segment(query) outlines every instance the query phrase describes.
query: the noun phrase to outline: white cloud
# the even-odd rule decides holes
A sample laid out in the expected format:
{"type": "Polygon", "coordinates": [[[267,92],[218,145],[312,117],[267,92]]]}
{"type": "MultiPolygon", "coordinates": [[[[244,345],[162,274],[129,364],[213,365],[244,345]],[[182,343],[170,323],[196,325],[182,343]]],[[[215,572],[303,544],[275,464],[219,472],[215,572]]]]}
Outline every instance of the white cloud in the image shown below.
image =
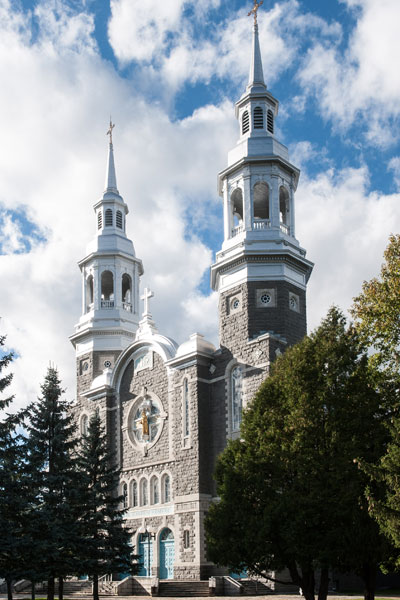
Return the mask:
{"type": "Polygon", "coordinates": [[[393,172],[393,176],[394,182],[398,189],[400,190],[400,156],[396,156],[391,159],[390,160],[388,164],[388,170],[392,171],[393,172]]]}
{"type": "Polygon", "coordinates": [[[309,51],[299,77],[302,84],[309,93],[314,94],[319,100],[319,107],[323,116],[333,121],[337,128],[350,128],[356,118],[362,119],[366,130],[366,139],[375,144],[386,146],[398,139],[399,131],[393,120],[400,116],[400,106],[398,100],[400,93],[400,72],[398,68],[398,57],[400,53],[400,38],[398,34],[398,24],[400,20],[400,3],[396,0],[346,0],[346,4],[355,11],[356,24],[352,32],[347,46],[343,50],[339,43],[341,39],[315,44],[309,51]]]}
{"type": "Polygon", "coordinates": [[[307,257],[316,263],[308,288],[308,314],[309,328],[315,328],[333,302],[345,310],[350,308],[353,298],[360,292],[362,282],[376,276],[379,271],[383,255],[390,233],[400,230],[400,194],[386,195],[369,191],[369,174],[366,166],[358,169],[328,170],[311,179],[303,176],[296,196],[297,216],[297,237],[307,250],[307,257]]]}

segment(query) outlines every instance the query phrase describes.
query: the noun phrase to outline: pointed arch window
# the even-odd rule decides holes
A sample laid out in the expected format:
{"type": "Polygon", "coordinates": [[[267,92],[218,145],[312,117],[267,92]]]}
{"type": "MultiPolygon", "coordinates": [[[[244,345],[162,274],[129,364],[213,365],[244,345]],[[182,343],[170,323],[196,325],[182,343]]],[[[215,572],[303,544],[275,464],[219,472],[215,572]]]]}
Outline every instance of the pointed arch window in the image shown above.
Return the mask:
{"type": "Polygon", "coordinates": [[[113,224],[113,216],[112,209],[106,209],[105,214],[105,225],[106,227],[114,225],[113,224]]]}
{"type": "Polygon", "coordinates": [[[272,110],[269,109],[267,112],[267,127],[268,131],[272,134],[274,133],[274,118],[272,110]]]}
{"type": "Polygon", "coordinates": [[[80,426],[82,436],[86,436],[88,433],[88,428],[89,420],[87,415],[85,414],[84,414],[81,419],[81,428],[80,426]]]}
{"type": "Polygon", "coordinates": [[[250,123],[249,117],[249,113],[246,109],[243,114],[242,117],[242,134],[244,134],[248,132],[249,131],[250,123]]]}
{"type": "Polygon", "coordinates": [[[238,366],[232,370],[231,377],[231,403],[232,425],[232,431],[234,432],[239,431],[242,418],[242,369],[238,366]]]}
{"type": "Polygon", "coordinates": [[[254,129],[263,129],[264,125],[264,121],[263,110],[261,107],[255,107],[254,111],[253,116],[254,129]]]}
{"type": "Polygon", "coordinates": [[[163,476],[162,483],[162,492],[163,502],[168,503],[166,502],[170,502],[171,498],[171,486],[170,477],[167,473],[163,476]]]}
{"type": "Polygon", "coordinates": [[[159,493],[159,483],[158,479],[155,475],[151,480],[151,504],[158,504],[160,500],[159,493]]]}
{"type": "Polygon", "coordinates": [[[102,227],[102,212],[103,211],[99,210],[97,215],[97,219],[98,229],[101,229],[102,227]]]}
{"type": "Polygon", "coordinates": [[[148,504],[148,483],[146,479],[142,479],[141,482],[141,490],[140,488],[141,496],[141,505],[144,506],[148,504]]]}
{"type": "Polygon", "coordinates": [[[116,214],[116,227],[122,229],[123,229],[123,216],[121,211],[117,209],[116,214]]]}
{"type": "Polygon", "coordinates": [[[127,508],[128,506],[128,487],[126,483],[124,483],[122,487],[122,498],[123,496],[122,502],[123,508],[127,508]]]}
{"type": "Polygon", "coordinates": [[[137,507],[139,503],[138,502],[138,487],[137,482],[138,481],[134,480],[131,485],[131,497],[132,505],[133,507],[137,507]]]}

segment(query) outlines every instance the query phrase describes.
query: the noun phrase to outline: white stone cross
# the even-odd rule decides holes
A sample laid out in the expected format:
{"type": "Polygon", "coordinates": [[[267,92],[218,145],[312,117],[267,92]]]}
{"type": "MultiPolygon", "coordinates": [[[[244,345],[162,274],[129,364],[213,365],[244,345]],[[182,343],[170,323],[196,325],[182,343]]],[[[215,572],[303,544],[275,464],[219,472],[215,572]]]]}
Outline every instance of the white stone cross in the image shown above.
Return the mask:
{"type": "Polygon", "coordinates": [[[154,297],[154,293],[149,289],[145,287],[143,295],[142,294],[141,298],[144,302],[144,311],[142,316],[144,317],[150,315],[149,305],[150,301],[150,298],[154,297]]]}

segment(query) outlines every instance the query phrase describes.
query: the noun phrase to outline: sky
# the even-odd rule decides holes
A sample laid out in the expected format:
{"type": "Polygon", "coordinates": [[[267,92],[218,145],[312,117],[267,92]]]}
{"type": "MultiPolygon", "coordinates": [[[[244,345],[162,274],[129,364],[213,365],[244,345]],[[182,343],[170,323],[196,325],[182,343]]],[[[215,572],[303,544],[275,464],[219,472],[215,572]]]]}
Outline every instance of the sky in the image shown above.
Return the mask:
{"type": "MultiPolygon", "coordinates": [[[[103,193],[108,141],[106,135],[110,114],[116,125],[113,136],[118,188],[129,208],[126,230],[145,269],[141,287],[150,286],[155,295],[151,308],[159,331],[182,344],[195,330],[218,345],[217,297],[209,286],[209,268],[223,237],[222,204],[217,192],[217,174],[227,166],[227,154],[240,136],[233,108],[247,84],[252,33],[251,0],[0,0],[0,112],[2,116],[0,161],[0,335],[7,335],[7,347],[15,352],[13,390],[16,409],[35,399],[49,363],[57,366],[69,400],[75,397],[75,354],[69,339],[81,312],[81,278],[77,264],[96,231],[93,205],[103,193]]],[[[364,281],[378,274],[389,234],[400,232],[400,51],[400,2],[396,0],[265,0],[259,12],[260,42],[266,85],[280,103],[275,136],[289,148],[291,162],[302,170],[296,197],[296,236],[315,265],[308,287],[308,327],[315,328],[333,303],[347,312],[364,281]]]]}

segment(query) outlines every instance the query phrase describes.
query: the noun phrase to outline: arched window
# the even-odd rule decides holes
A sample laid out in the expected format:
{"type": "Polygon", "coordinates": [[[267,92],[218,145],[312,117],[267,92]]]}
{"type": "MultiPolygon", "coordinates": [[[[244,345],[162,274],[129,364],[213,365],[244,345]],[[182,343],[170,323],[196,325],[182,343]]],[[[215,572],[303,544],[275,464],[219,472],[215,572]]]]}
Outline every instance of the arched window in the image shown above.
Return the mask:
{"type": "Polygon", "coordinates": [[[93,307],[94,292],[93,281],[93,277],[94,276],[90,275],[88,276],[86,283],[87,288],[86,291],[87,311],[91,310],[93,307]]]}
{"type": "Polygon", "coordinates": [[[269,189],[268,185],[264,182],[258,182],[254,185],[253,194],[253,214],[255,219],[268,220],[269,218],[269,189]]]}
{"type": "Polygon", "coordinates": [[[146,479],[142,479],[140,485],[141,505],[144,506],[148,504],[148,483],[146,479]]]}
{"type": "Polygon", "coordinates": [[[281,227],[286,233],[289,233],[289,194],[287,189],[283,186],[281,186],[279,192],[280,221],[281,227]]]}
{"type": "Polygon", "coordinates": [[[256,107],[254,108],[253,117],[253,121],[254,129],[263,129],[264,125],[263,113],[263,109],[260,107],[256,107]]]}
{"type": "Polygon", "coordinates": [[[131,313],[132,309],[131,298],[132,294],[131,287],[131,277],[126,273],[124,273],[122,277],[122,292],[123,308],[131,313]]]}
{"type": "Polygon", "coordinates": [[[82,436],[86,436],[88,433],[89,418],[88,417],[86,414],[84,414],[81,419],[80,428],[81,434],[82,436]]]}
{"type": "Polygon", "coordinates": [[[133,480],[131,486],[131,502],[133,507],[137,507],[139,503],[138,500],[138,488],[137,481],[135,480],[133,480]]]}
{"type": "Polygon", "coordinates": [[[272,135],[274,132],[274,118],[272,110],[269,109],[267,112],[267,129],[272,135]]]}
{"type": "Polygon", "coordinates": [[[113,216],[112,209],[106,209],[105,214],[105,226],[112,226],[113,224],[113,216]]]}
{"type": "Polygon", "coordinates": [[[185,378],[183,382],[183,432],[184,438],[188,438],[190,433],[190,418],[189,397],[189,393],[188,380],[185,378]]]}
{"type": "Polygon", "coordinates": [[[232,432],[239,431],[242,417],[242,369],[238,366],[232,370],[231,377],[231,403],[232,425],[232,432]]]}
{"type": "Polygon", "coordinates": [[[232,236],[236,235],[242,231],[243,219],[243,197],[241,188],[236,188],[231,195],[231,207],[233,223],[232,236]]]}
{"type": "Polygon", "coordinates": [[[97,215],[98,230],[99,229],[103,228],[102,227],[102,212],[100,209],[97,215]]]}
{"type": "Polygon", "coordinates": [[[249,113],[247,110],[243,112],[242,119],[242,134],[244,134],[248,132],[249,130],[249,123],[250,125],[249,118],[249,113]]]}
{"type": "Polygon", "coordinates": [[[159,493],[159,482],[157,477],[153,476],[151,480],[150,486],[151,492],[151,504],[158,504],[160,500],[159,493]]]}
{"type": "Polygon", "coordinates": [[[184,530],[183,535],[183,543],[184,549],[188,549],[190,546],[190,534],[189,530],[184,530]]]}
{"type": "Polygon", "coordinates": [[[123,216],[121,211],[119,210],[117,210],[116,213],[116,224],[117,228],[123,229],[123,216]]]}
{"type": "Polygon", "coordinates": [[[122,495],[123,499],[122,502],[123,508],[127,508],[128,506],[128,487],[126,483],[124,483],[122,487],[122,495]]]}
{"type": "Polygon", "coordinates": [[[101,277],[101,308],[114,308],[114,284],[113,273],[107,270],[102,272],[101,277]]]}
{"type": "Polygon", "coordinates": [[[170,479],[169,475],[165,474],[162,479],[162,490],[163,502],[167,503],[171,501],[171,486],[170,479]]]}

